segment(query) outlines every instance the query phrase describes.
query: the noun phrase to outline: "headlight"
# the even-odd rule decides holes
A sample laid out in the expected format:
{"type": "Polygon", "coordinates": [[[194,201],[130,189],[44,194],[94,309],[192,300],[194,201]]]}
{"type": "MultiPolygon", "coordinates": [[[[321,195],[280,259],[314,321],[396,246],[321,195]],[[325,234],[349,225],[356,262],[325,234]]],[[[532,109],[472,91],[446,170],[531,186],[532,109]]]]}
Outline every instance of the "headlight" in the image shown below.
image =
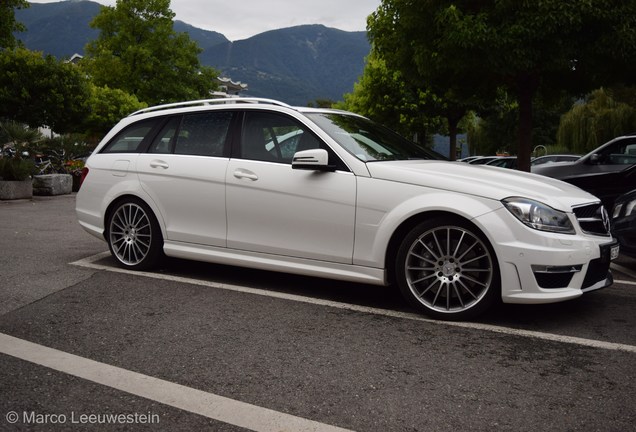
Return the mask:
{"type": "Polygon", "coordinates": [[[575,234],[575,230],[566,213],[554,209],[542,203],[524,198],[513,197],[502,200],[502,202],[507,209],[524,224],[534,229],[544,231],[568,234],[575,234]]]}
{"type": "Polygon", "coordinates": [[[636,199],[629,201],[615,205],[613,212],[613,220],[621,216],[622,213],[624,217],[626,217],[636,213],[636,199]],[[624,215],[622,211],[624,207],[625,208],[624,215]]]}
{"type": "Polygon", "coordinates": [[[614,206],[612,219],[615,219],[619,217],[622,209],[623,208],[623,204],[622,203],[614,206]]]}

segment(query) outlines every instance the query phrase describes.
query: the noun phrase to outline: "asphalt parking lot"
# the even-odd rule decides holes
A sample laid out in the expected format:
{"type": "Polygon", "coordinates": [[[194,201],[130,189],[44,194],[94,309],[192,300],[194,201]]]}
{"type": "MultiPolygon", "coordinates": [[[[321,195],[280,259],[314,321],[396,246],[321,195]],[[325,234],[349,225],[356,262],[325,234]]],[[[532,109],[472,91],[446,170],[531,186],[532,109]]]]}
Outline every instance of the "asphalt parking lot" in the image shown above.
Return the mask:
{"type": "Polygon", "coordinates": [[[429,320],[409,310],[396,292],[383,288],[169,259],[161,269],[148,273],[121,272],[107,254],[107,245],[83,232],[74,218],[74,195],[36,198],[31,201],[0,202],[0,430],[108,430],[319,431],[344,430],[367,431],[529,431],[544,430],[635,431],[636,417],[636,261],[621,256],[614,266],[615,285],[569,302],[549,305],[501,305],[474,323],[446,323],[429,320]]]}

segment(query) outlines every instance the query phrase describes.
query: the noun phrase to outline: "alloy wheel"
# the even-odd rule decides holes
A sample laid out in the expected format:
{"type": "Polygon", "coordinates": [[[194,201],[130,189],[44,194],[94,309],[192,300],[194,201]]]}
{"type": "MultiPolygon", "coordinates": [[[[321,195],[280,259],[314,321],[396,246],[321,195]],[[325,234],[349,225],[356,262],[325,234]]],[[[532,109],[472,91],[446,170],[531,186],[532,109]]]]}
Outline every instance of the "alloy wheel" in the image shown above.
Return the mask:
{"type": "Polygon", "coordinates": [[[109,229],[109,241],[114,255],[125,265],[132,266],[140,264],[148,255],[151,249],[152,239],[152,226],[148,215],[142,207],[135,203],[128,202],[120,206],[111,217],[109,229]]]}
{"type": "Polygon", "coordinates": [[[405,263],[405,274],[408,287],[417,302],[428,309],[441,313],[457,313],[468,310],[480,301],[488,292],[493,280],[494,271],[491,253],[481,239],[466,228],[455,226],[441,226],[429,230],[418,236],[407,251],[405,263]]]}

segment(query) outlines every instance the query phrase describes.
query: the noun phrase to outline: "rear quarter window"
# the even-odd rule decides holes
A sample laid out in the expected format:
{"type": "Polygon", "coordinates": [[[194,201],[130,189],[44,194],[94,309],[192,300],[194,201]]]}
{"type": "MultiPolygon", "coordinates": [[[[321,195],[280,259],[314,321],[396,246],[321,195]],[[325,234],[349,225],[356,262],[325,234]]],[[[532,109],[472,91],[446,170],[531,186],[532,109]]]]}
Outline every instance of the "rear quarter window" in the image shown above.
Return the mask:
{"type": "Polygon", "coordinates": [[[141,152],[142,144],[144,140],[152,130],[158,120],[156,119],[149,119],[147,120],[141,121],[128,126],[119,133],[112,139],[108,143],[102,150],[101,153],[137,153],[141,152]]]}

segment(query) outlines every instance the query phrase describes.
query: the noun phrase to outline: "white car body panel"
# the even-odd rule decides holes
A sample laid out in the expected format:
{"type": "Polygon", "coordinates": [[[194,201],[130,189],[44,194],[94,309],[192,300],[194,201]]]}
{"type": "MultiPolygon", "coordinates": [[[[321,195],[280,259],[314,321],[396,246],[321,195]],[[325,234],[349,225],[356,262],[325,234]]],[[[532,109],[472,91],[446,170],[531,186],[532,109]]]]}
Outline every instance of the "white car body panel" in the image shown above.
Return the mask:
{"type": "Polygon", "coordinates": [[[118,197],[134,191],[135,196],[140,192],[139,181],[134,169],[136,155],[122,154],[103,154],[96,158],[92,158],[90,166],[91,172],[91,182],[86,184],[78,198],[76,209],[80,225],[92,234],[103,239],[104,227],[104,215],[109,205],[118,197]],[[117,181],[113,181],[113,177],[117,177],[117,181]],[[125,165],[126,171],[122,169],[125,165]]]}
{"type": "Polygon", "coordinates": [[[376,285],[387,285],[385,270],[380,268],[357,266],[333,262],[308,259],[287,256],[237,250],[226,248],[219,248],[170,242],[166,242],[164,248],[166,254],[173,257],[230,265],[309,276],[320,277],[352,282],[365,283],[376,285]]]}
{"type": "Polygon", "coordinates": [[[354,258],[354,264],[366,266],[385,266],[386,247],[395,231],[403,222],[412,217],[422,213],[422,208],[426,208],[427,212],[439,211],[444,212],[452,212],[470,220],[476,215],[480,215],[502,207],[501,202],[426,187],[370,178],[358,178],[358,203],[356,227],[356,242],[354,258]]]}
{"type": "Polygon", "coordinates": [[[290,165],[257,161],[234,159],[229,162],[227,173],[227,246],[233,249],[351,264],[353,255],[356,188],[356,176],[347,172],[321,172],[302,170],[293,170],[290,165]]]}
{"type": "Polygon", "coordinates": [[[541,176],[523,172],[510,170],[505,171],[494,167],[465,164],[457,164],[439,161],[397,161],[395,162],[369,163],[368,168],[373,178],[383,179],[428,187],[498,200],[514,196],[521,196],[539,201],[559,210],[568,210],[574,205],[598,200],[594,197],[578,188],[563,182],[541,176]]]}
{"type": "Polygon", "coordinates": [[[166,154],[141,154],[136,157],[136,166],[141,188],[149,195],[162,217],[164,229],[164,239],[168,240],[222,247],[226,245],[225,174],[229,159],[224,158],[166,154]],[[194,195],[198,199],[191,199],[194,195]]]}

